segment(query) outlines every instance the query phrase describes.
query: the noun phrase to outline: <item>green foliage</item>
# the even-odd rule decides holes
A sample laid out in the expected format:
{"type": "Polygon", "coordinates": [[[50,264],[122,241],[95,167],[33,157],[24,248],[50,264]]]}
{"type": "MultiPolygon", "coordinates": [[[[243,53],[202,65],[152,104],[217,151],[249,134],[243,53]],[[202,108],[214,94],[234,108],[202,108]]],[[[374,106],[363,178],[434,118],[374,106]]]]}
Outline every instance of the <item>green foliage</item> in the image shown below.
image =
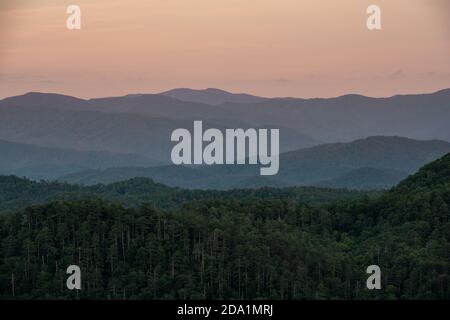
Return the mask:
{"type": "MultiPolygon", "coordinates": [[[[123,201],[143,200],[136,194],[174,192],[169,196],[156,198],[158,207],[148,204],[127,207],[102,199],[64,199],[0,216],[0,298],[58,299],[76,298],[76,294],[65,287],[67,265],[78,264],[82,271],[82,290],[78,293],[80,298],[101,299],[255,299],[260,298],[285,299],[450,299],[450,175],[448,171],[450,155],[427,166],[392,190],[376,198],[362,198],[318,205],[305,204],[286,189],[268,189],[209,193],[204,197],[155,184],[151,186],[139,179],[107,186],[95,186],[99,195],[121,194],[123,201]],[[380,265],[382,272],[382,290],[366,290],[366,267],[373,264],[380,265]],[[171,203],[164,209],[163,201],[171,203]]],[[[80,187],[65,185],[68,191],[80,194],[80,187]]]]}
{"type": "Polygon", "coordinates": [[[242,190],[237,189],[225,191],[205,190],[186,190],[178,188],[172,188],[155,182],[148,178],[135,178],[106,185],[102,184],[87,186],[72,185],[65,183],[41,181],[37,182],[14,176],[0,176],[0,211],[12,211],[25,208],[32,205],[45,203],[58,200],[67,200],[82,199],[91,197],[100,198],[129,207],[137,207],[144,202],[151,202],[156,208],[170,209],[181,205],[186,202],[198,200],[221,199],[248,200],[257,201],[263,199],[290,199],[315,204],[333,201],[354,199],[368,196],[372,197],[377,196],[379,192],[361,192],[338,189],[307,187],[273,188],[250,189],[242,190]]]}

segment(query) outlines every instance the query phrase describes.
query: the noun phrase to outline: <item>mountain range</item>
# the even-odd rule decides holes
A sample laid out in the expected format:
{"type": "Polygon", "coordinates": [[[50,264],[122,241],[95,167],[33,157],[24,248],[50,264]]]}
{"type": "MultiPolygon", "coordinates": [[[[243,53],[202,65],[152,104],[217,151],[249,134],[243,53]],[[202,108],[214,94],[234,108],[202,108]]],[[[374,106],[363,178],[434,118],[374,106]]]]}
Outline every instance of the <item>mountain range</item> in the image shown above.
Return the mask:
{"type": "Polygon", "coordinates": [[[104,169],[113,167],[132,166],[139,166],[160,165],[160,163],[140,155],[114,153],[106,151],[81,151],[72,149],[60,148],[42,147],[26,144],[0,140],[0,174],[12,174],[20,176],[26,176],[30,178],[38,180],[43,179],[55,179],[62,175],[73,173],[89,169],[104,169]]]}
{"type": "Polygon", "coordinates": [[[209,189],[254,188],[264,186],[276,187],[309,185],[314,186],[359,189],[382,189],[391,187],[425,164],[440,157],[450,151],[450,143],[438,140],[422,141],[398,137],[372,137],[364,139],[360,139],[350,143],[342,143],[326,144],[285,153],[280,155],[280,172],[275,176],[260,176],[258,166],[227,166],[223,165],[209,166],[159,166],[147,168],[126,167],[122,168],[110,168],[102,170],[89,170],[60,177],[61,181],[84,184],[109,183],[136,177],[148,177],[167,185],[190,189],[194,188],[209,189]]]}
{"type": "Polygon", "coordinates": [[[400,95],[384,98],[374,98],[357,95],[347,95],[328,99],[274,98],[257,97],[249,94],[235,94],[211,88],[206,90],[176,89],[156,94],[133,94],[117,97],[82,99],[64,95],[33,92],[0,100],[0,152],[5,155],[0,165],[0,173],[24,175],[36,179],[52,179],[60,177],[69,181],[85,183],[110,182],[137,174],[154,178],[170,185],[192,188],[218,188],[223,189],[239,187],[302,185],[306,184],[356,188],[389,187],[425,163],[447,152],[446,141],[450,141],[450,88],[429,94],[400,95]],[[194,120],[202,120],[205,128],[280,128],[281,167],[279,175],[268,179],[257,176],[252,167],[238,168],[219,167],[209,168],[172,168],[169,155],[174,144],[170,140],[171,132],[178,128],[192,129],[194,120]],[[195,176],[198,184],[186,185],[185,176],[195,176]],[[366,150],[360,154],[356,151],[360,147],[366,150]],[[413,140],[428,140],[421,143],[413,140]]]}

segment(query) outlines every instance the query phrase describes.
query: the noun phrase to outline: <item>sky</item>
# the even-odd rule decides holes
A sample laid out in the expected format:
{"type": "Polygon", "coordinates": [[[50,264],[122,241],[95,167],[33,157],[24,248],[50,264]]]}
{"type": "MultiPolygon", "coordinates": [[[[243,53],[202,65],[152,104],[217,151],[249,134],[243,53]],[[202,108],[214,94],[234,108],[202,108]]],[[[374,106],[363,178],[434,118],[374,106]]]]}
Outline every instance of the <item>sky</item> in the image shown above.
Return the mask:
{"type": "Polygon", "coordinates": [[[155,93],[179,87],[199,89],[213,87],[235,92],[244,92],[264,96],[329,97],[352,93],[374,96],[387,96],[398,94],[431,92],[450,87],[450,0],[179,0],[0,0],[0,98],[32,91],[61,93],[85,98],[105,96],[115,96],[132,93],[155,93]],[[374,3],[381,8],[382,30],[369,31],[366,26],[366,8],[374,3]],[[80,5],[82,26],[81,30],[67,30],[66,25],[68,4],[80,5]]]}

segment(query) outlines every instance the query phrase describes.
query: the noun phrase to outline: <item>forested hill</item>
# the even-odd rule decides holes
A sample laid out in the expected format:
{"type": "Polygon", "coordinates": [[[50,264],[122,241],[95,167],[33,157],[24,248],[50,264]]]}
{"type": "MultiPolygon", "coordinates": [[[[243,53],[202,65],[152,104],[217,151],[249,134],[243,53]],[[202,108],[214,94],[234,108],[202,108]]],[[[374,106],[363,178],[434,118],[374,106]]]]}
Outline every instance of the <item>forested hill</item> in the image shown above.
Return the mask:
{"type": "MultiPolygon", "coordinates": [[[[450,154],[447,155],[423,167],[415,174],[402,181],[400,184],[384,194],[373,202],[369,208],[368,212],[370,217],[379,221],[385,218],[389,223],[396,224],[412,223],[417,226],[418,231],[427,233],[432,231],[435,226],[443,231],[442,238],[442,242],[447,242],[450,238],[450,226],[449,222],[450,212],[450,154]],[[427,220],[427,224],[419,224],[427,220]]],[[[447,247],[446,260],[450,261],[450,246],[447,247]]]]}
{"type": "Polygon", "coordinates": [[[400,183],[397,187],[392,190],[393,193],[399,193],[407,191],[409,192],[416,191],[431,191],[436,189],[445,188],[445,186],[448,186],[450,178],[450,153],[441,158],[429,164],[424,166],[419,172],[411,176],[400,183]]]}
{"type": "Polygon", "coordinates": [[[98,198],[117,203],[129,207],[134,207],[147,202],[158,208],[167,209],[173,208],[190,201],[212,199],[256,200],[289,199],[313,204],[354,199],[369,196],[377,196],[379,192],[361,192],[338,189],[307,187],[267,188],[241,190],[237,189],[225,191],[203,190],[187,190],[169,187],[159,183],[155,183],[151,178],[135,178],[106,185],[102,184],[91,186],[82,186],[56,182],[48,182],[44,181],[38,182],[14,176],[0,176],[0,212],[22,209],[28,206],[59,200],[70,200],[86,198],[98,198]]]}
{"type": "Polygon", "coordinates": [[[204,298],[229,299],[249,298],[300,299],[450,299],[450,196],[449,155],[425,167],[398,187],[376,199],[367,198],[318,206],[312,206],[290,199],[278,199],[242,201],[238,198],[219,197],[190,202],[171,210],[156,209],[149,205],[129,209],[99,199],[60,201],[33,207],[11,214],[0,215],[0,298],[75,298],[77,294],[65,288],[67,265],[78,264],[82,271],[82,289],[78,294],[80,298],[121,299],[204,298]],[[379,265],[382,273],[382,289],[370,291],[365,286],[367,276],[366,267],[373,264],[379,265]]]}

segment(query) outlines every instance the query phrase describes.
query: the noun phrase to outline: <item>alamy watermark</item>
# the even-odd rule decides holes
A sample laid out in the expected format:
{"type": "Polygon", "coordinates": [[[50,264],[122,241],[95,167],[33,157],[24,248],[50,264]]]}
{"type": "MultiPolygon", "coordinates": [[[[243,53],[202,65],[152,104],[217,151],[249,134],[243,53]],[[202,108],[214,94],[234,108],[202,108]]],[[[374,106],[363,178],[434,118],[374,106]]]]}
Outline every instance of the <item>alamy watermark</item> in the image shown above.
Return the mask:
{"type": "Polygon", "coordinates": [[[261,164],[260,175],[276,175],[279,170],[279,129],[226,129],[224,134],[220,129],[210,128],[203,132],[203,125],[202,121],[194,121],[193,134],[187,129],[180,128],[173,131],[171,137],[171,142],[178,142],[173,148],[171,154],[171,160],[176,165],[202,165],[225,164],[229,165],[236,164],[240,165],[245,164],[261,164]]]}
{"type": "Polygon", "coordinates": [[[367,19],[366,25],[369,30],[381,30],[381,9],[379,6],[375,5],[371,5],[367,8],[366,12],[369,16],[367,19]]]}
{"type": "Polygon", "coordinates": [[[69,15],[66,21],[66,26],[68,30],[80,30],[81,28],[81,8],[77,5],[69,5],[66,10],[66,13],[69,15]]]}
{"type": "Polygon", "coordinates": [[[75,265],[71,265],[67,268],[66,273],[71,276],[69,276],[66,282],[66,285],[69,290],[81,290],[81,270],[79,266],[75,265]]]}
{"type": "Polygon", "coordinates": [[[366,282],[366,285],[369,290],[373,290],[375,289],[380,290],[381,288],[381,270],[379,266],[377,265],[371,265],[367,267],[366,272],[368,274],[370,274],[366,282]]]}
{"type": "MultiPolygon", "coordinates": [[[[69,5],[66,10],[66,13],[69,15],[66,21],[66,26],[68,30],[81,30],[81,10],[80,6],[76,5],[69,5]]],[[[369,16],[366,22],[366,27],[370,30],[381,30],[381,8],[377,5],[369,5],[366,10],[366,12],[369,16]]]]}

